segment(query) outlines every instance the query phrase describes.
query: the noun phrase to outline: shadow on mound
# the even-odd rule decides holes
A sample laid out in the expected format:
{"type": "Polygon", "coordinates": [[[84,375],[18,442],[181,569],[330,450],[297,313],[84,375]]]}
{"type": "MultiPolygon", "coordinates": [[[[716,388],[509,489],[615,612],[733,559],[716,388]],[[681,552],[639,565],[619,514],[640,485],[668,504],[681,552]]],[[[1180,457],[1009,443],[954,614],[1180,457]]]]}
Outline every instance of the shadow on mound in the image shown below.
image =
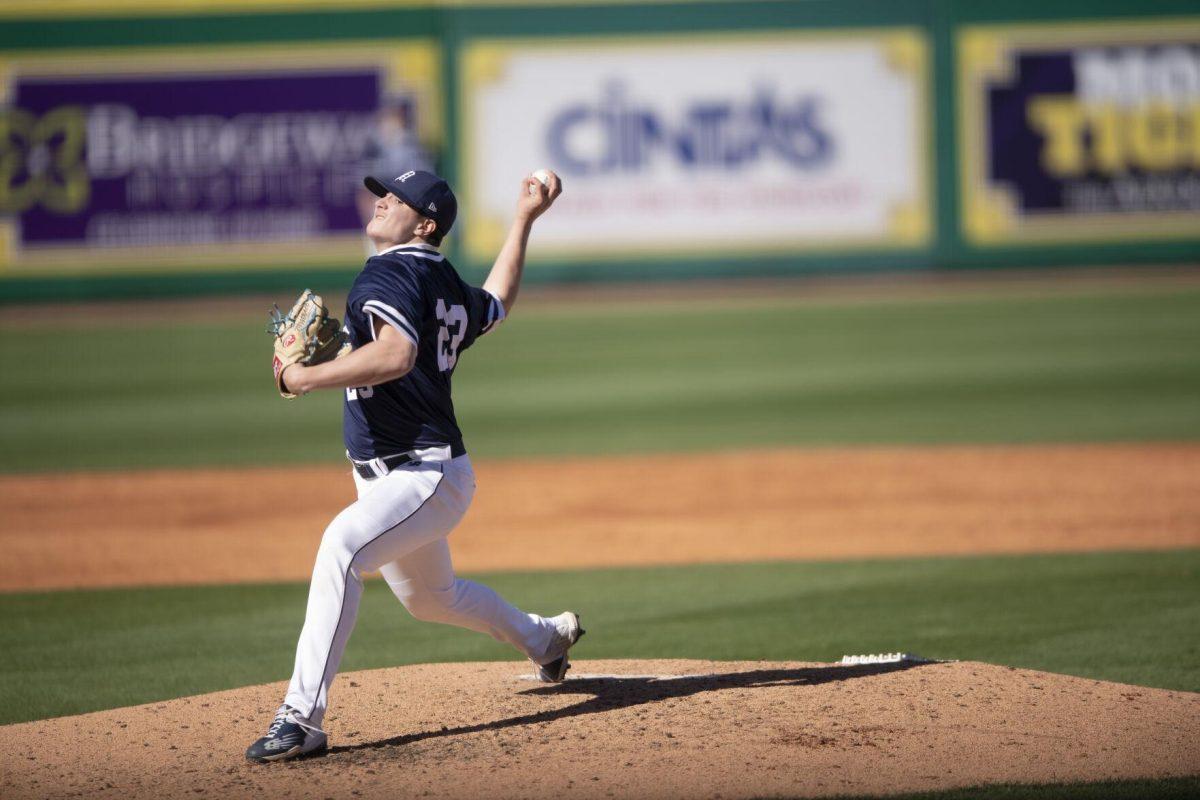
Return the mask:
{"type": "Polygon", "coordinates": [[[529,725],[626,708],[664,700],[689,697],[707,692],[773,686],[812,686],[908,670],[930,662],[900,662],[874,665],[752,670],[743,672],[661,678],[641,676],[620,676],[571,679],[559,684],[540,686],[520,693],[532,695],[591,695],[589,699],[564,708],[471,725],[403,735],[372,742],[329,748],[329,754],[344,753],[407,745],[419,741],[529,725]]]}

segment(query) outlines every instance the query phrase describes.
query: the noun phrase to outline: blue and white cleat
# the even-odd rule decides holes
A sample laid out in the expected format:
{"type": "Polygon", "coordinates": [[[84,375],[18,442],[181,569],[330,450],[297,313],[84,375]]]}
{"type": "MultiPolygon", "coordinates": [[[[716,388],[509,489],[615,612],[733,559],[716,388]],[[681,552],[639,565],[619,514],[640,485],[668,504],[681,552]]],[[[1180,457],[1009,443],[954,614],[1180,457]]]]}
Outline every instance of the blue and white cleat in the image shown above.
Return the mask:
{"type": "Polygon", "coordinates": [[[246,759],[256,762],[270,762],[284,760],[321,752],[327,748],[327,737],[324,731],[307,723],[289,706],[283,704],[277,712],[266,736],[259,739],[246,750],[246,759]]]}
{"type": "Polygon", "coordinates": [[[556,683],[563,681],[569,668],[568,651],[586,632],[581,628],[579,616],[574,612],[569,611],[551,618],[556,630],[546,654],[542,661],[532,661],[535,668],[534,677],[541,682],[556,683]]]}

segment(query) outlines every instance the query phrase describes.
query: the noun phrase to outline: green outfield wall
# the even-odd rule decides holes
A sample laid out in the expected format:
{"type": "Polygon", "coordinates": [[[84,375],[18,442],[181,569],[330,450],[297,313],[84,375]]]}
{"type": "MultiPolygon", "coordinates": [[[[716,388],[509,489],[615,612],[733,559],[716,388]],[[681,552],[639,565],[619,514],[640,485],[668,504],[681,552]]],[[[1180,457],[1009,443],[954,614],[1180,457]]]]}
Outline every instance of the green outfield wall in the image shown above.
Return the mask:
{"type": "Polygon", "coordinates": [[[462,271],[478,278],[502,239],[519,178],[534,167],[550,166],[562,175],[568,191],[539,226],[528,269],[529,281],[667,280],[687,277],[1200,261],[1200,13],[1186,0],[961,3],[942,0],[829,2],[493,3],[83,0],[55,5],[15,0],[0,6],[0,65],[5,77],[0,130],[0,301],[146,296],[342,287],[365,255],[355,186],[366,164],[379,164],[379,109],[401,107],[430,160],[453,182],[460,199],[459,224],[446,244],[462,271]]]}

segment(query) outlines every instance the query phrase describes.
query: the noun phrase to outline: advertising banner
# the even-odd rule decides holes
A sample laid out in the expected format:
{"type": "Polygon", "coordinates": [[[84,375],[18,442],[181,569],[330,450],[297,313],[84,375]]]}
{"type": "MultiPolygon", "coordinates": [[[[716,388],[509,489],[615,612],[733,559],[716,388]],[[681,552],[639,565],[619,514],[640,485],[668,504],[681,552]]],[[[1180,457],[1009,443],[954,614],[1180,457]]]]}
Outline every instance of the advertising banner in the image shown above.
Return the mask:
{"type": "Polygon", "coordinates": [[[465,46],[461,74],[462,145],[467,252],[480,261],[493,257],[506,232],[521,176],[545,166],[563,177],[565,192],[553,212],[541,221],[531,252],[567,258],[698,255],[757,252],[791,253],[819,249],[909,248],[927,245],[932,233],[929,185],[928,48],[922,33],[906,29],[782,33],[528,40],[476,40],[465,46]]]}
{"type": "Polygon", "coordinates": [[[1200,17],[1187,20],[965,27],[958,35],[963,235],[977,245],[1128,240],[1174,237],[1200,238],[1200,17]]]}
{"type": "Polygon", "coordinates": [[[90,54],[1,56],[5,77],[0,125],[0,275],[101,274],[140,269],[215,269],[223,266],[288,267],[362,257],[362,219],[356,203],[364,170],[379,147],[381,104],[406,103],[408,116],[424,123],[426,138],[440,135],[438,49],[425,41],[393,41],[368,44],[261,46],[246,49],[206,48],[165,51],[124,51],[90,54]]]}

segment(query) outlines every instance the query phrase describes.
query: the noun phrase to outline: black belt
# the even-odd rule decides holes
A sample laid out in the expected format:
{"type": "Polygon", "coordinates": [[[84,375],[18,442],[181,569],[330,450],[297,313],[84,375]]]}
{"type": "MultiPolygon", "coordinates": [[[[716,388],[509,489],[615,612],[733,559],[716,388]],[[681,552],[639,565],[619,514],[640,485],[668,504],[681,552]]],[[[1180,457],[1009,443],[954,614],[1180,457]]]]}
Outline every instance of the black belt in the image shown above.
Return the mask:
{"type": "MultiPolygon", "coordinates": [[[[379,458],[373,461],[361,462],[351,459],[353,467],[360,477],[366,480],[372,480],[381,476],[375,471],[374,464],[381,463],[386,470],[385,474],[399,467],[419,462],[421,460],[409,452],[379,458]]],[[[465,455],[466,451],[462,443],[458,442],[450,445],[450,453],[452,458],[465,455]]]]}
{"type": "MultiPolygon", "coordinates": [[[[398,467],[406,465],[411,463],[415,463],[416,459],[409,454],[400,454],[379,459],[388,473],[398,467]]],[[[360,477],[366,480],[371,480],[380,477],[373,466],[372,462],[362,462],[352,461],[353,467],[360,477]]]]}

